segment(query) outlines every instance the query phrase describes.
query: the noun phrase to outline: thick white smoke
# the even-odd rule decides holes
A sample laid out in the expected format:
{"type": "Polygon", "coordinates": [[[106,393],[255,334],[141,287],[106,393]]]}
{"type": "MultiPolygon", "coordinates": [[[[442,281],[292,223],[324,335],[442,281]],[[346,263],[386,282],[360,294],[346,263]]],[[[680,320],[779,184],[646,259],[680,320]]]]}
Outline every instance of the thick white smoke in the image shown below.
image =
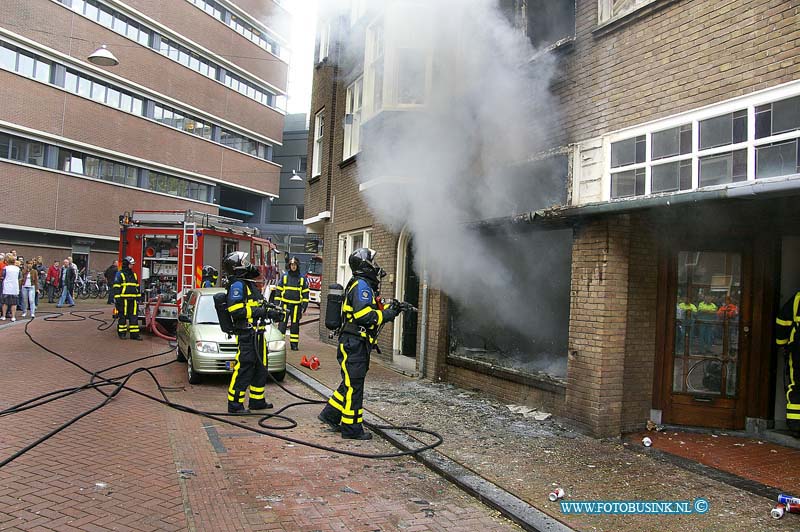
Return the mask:
{"type": "MultiPolygon", "coordinates": [[[[482,314],[536,341],[537,330],[555,327],[554,319],[563,320],[563,312],[554,314],[547,308],[547,291],[553,271],[565,265],[548,263],[549,251],[522,237],[487,238],[476,233],[466,222],[515,214],[548,206],[565,194],[566,182],[536,182],[538,177],[525,172],[524,162],[542,150],[555,122],[555,104],[548,88],[555,68],[553,54],[542,54],[532,61],[535,51],[522,31],[497,7],[497,0],[429,0],[411,3],[410,16],[396,16],[385,23],[386,47],[422,47],[430,62],[424,106],[392,114],[390,119],[375,118],[364,125],[358,164],[359,180],[369,186],[381,181],[392,183],[366,187],[367,203],[382,224],[398,232],[404,229],[412,233],[418,272],[427,271],[431,285],[442,289],[462,306],[480,305],[482,314]],[[544,290],[520,289],[519,283],[541,283],[544,290]]],[[[388,7],[410,3],[386,1],[388,7]]],[[[344,47],[358,47],[360,43],[346,42],[344,47]]],[[[531,348],[548,352],[548,345],[531,348]]]]}

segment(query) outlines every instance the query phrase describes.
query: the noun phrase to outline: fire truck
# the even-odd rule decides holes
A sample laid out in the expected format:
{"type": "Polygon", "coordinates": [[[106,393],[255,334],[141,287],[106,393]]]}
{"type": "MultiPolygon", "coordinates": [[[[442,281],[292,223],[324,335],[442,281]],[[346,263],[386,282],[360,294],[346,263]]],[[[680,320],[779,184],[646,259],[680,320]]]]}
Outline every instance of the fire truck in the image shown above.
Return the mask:
{"type": "Polygon", "coordinates": [[[316,255],[309,260],[305,277],[309,288],[309,301],[319,304],[321,303],[321,293],[323,269],[323,257],[316,255]]]}
{"type": "Polygon", "coordinates": [[[222,258],[234,251],[244,251],[249,254],[248,258],[259,270],[262,291],[278,281],[279,275],[276,246],[269,240],[260,237],[257,229],[243,226],[241,220],[189,210],[181,211],[134,210],[120,216],[120,238],[119,259],[129,255],[136,260],[133,268],[142,283],[143,303],[140,307],[151,329],[156,321],[171,333],[175,330],[183,298],[190,289],[200,287],[203,267],[208,264],[220,271],[222,258]]]}

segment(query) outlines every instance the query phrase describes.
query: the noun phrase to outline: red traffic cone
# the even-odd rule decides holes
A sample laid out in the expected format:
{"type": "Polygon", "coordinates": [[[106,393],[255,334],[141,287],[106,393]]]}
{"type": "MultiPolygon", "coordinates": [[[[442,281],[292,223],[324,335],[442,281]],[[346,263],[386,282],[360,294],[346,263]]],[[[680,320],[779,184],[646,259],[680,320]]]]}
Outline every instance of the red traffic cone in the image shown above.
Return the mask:
{"type": "Polygon", "coordinates": [[[304,354],[301,358],[300,365],[302,366],[311,368],[310,362],[304,354]]]}
{"type": "Polygon", "coordinates": [[[320,365],[320,361],[319,360],[316,356],[312,356],[310,360],[309,361],[308,360],[310,369],[314,370],[318,369],[320,365]]]}

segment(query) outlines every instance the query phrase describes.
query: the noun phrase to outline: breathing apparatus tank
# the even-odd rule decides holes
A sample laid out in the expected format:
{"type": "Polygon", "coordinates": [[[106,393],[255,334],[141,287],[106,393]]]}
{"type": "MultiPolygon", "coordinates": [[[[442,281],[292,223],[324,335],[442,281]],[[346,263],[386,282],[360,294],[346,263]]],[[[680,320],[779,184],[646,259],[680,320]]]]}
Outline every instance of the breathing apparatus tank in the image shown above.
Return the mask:
{"type": "Polygon", "coordinates": [[[329,285],[329,290],[326,301],[327,301],[326,309],[325,324],[326,328],[334,332],[342,327],[342,308],[345,297],[345,291],[343,286],[337,283],[329,285]]]}

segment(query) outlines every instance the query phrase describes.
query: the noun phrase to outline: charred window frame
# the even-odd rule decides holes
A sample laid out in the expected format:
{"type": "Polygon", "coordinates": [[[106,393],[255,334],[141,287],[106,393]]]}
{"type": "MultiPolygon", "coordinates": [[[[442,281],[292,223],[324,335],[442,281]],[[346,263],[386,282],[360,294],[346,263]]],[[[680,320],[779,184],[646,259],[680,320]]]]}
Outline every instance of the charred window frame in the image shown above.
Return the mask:
{"type": "Polygon", "coordinates": [[[566,43],[574,41],[576,33],[576,0],[521,0],[520,5],[524,15],[527,35],[533,47],[537,49],[548,48],[554,48],[566,43]]]}

